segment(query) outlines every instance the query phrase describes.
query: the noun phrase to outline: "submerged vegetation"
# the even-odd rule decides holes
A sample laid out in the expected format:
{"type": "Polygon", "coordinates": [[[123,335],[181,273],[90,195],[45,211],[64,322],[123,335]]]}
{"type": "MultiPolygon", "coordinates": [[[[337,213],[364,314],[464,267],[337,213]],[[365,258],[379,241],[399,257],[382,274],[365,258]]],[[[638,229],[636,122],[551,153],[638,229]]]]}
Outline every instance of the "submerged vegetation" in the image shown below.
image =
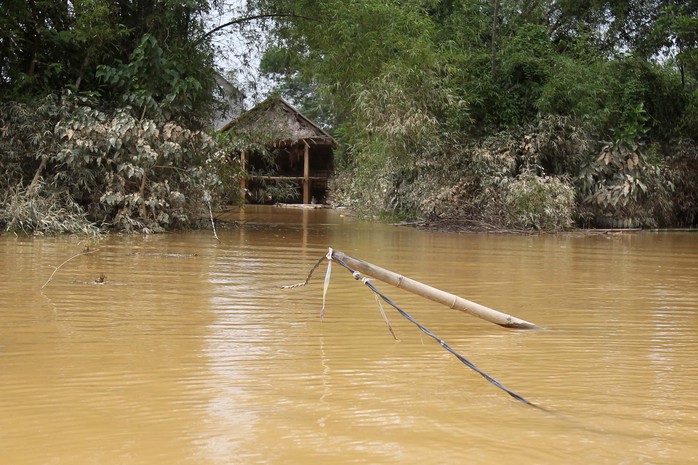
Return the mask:
{"type": "Polygon", "coordinates": [[[216,104],[213,75],[217,50],[214,39],[234,31],[237,45],[247,40],[251,47],[242,53],[249,60],[253,44],[265,44],[260,69],[282,94],[334,134],[344,148],[338,156],[332,199],[370,216],[486,224],[498,228],[556,231],[572,227],[633,227],[696,226],[698,217],[698,1],[664,0],[600,1],[408,0],[403,2],[326,0],[258,0],[233,13],[232,20],[214,27],[206,22],[211,14],[230,14],[229,3],[216,0],[160,0],[151,2],[91,0],[71,1],[16,2],[0,13],[0,228],[31,232],[157,231],[190,226],[208,218],[208,205],[236,200],[241,172],[234,155],[246,141],[214,134],[209,127],[216,104]]]}

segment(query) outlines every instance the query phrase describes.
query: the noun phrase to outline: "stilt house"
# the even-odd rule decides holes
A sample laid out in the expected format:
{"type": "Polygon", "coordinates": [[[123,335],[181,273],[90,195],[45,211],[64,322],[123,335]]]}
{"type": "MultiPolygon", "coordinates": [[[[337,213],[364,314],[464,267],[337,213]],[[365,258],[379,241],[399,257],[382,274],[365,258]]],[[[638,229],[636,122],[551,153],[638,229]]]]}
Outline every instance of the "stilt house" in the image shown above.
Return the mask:
{"type": "Polygon", "coordinates": [[[299,194],[297,198],[285,201],[289,203],[325,203],[327,199],[328,181],[334,167],[333,151],[338,145],[335,139],[281,97],[271,97],[227,124],[221,128],[222,132],[234,131],[236,137],[250,141],[250,146],[240,152],[241,162],[246,174],[241,186],[244,195],[250,200],[260,202],[276,201],[278,199],[266,198],[260,199],[257,192],[275,183],[291,183],[297,186],[299,194]]]}

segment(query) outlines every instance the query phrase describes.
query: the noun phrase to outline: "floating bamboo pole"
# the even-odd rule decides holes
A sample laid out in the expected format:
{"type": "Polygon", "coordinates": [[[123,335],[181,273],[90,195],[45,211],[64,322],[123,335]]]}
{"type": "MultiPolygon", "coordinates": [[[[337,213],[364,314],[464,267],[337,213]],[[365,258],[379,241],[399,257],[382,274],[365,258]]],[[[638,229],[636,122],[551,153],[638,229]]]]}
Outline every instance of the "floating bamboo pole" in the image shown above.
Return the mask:
{"type": "Polygon", "coordinates": [[[504,327],[518,329],[540,329],[540,327],[532,323],[498,311],[446,292],[364,261],[352,257],[336,250],[331,250],[331,257],[342,261],[349,267],[363,274],[434,301],[504,327]]]}

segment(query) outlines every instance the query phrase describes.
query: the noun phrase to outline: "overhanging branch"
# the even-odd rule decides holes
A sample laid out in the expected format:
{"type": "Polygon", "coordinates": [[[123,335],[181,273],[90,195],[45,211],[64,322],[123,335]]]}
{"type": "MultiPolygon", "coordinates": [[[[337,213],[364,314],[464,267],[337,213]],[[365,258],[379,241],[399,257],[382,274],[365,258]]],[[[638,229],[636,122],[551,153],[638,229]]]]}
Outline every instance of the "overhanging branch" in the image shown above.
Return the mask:
{"type": "Polygon", "coordinates": [[[287,18],[310,20],[313,20],[313,18],[292,13],[267,13],[265,14],[260,14],[234,19],[212,29],[204,34],[194,41],[195,44],[198,44],[221,30],[234,25],[257,20],[264,19],[287,18]]]}

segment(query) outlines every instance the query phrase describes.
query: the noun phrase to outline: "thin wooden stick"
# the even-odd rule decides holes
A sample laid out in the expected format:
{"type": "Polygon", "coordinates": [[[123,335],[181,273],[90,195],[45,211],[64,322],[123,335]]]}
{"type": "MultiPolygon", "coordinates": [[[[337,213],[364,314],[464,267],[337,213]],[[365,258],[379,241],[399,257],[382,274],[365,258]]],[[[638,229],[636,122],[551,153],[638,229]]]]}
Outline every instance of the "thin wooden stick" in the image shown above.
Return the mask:
{"type": "Polygon", "coordinates": [[[79,256],[84,255],[95,253],[98,250],[92,250],[94,251],[90,251],[82,252],[72,256],[66,260],[57,267],[56,267],[54,271],[48,279],[40,289],[41,290],[49,284],[54,276],[58,271],[63,266],[70,261],[79,256]]]}
{"type": "Polygon", "coordinates": [[[206,199],[208,206],[210,215],[210,219],[214,236],[219,243],[221,242],[217,234],[214,220],[213,215],[211,203],[209,198],[206,198],[206,199]]]}
{"type": "Polygon", "coordinates": [[[336,250],[330,249],[331,257],[346,263],[351,268],[376,279],[442,304],[454,309],[464,312],[504,327],[518,329],[540,329],[540,327],[532,323],[498,311],[435,288],[364,261],[354,258],[336,250]]]}

